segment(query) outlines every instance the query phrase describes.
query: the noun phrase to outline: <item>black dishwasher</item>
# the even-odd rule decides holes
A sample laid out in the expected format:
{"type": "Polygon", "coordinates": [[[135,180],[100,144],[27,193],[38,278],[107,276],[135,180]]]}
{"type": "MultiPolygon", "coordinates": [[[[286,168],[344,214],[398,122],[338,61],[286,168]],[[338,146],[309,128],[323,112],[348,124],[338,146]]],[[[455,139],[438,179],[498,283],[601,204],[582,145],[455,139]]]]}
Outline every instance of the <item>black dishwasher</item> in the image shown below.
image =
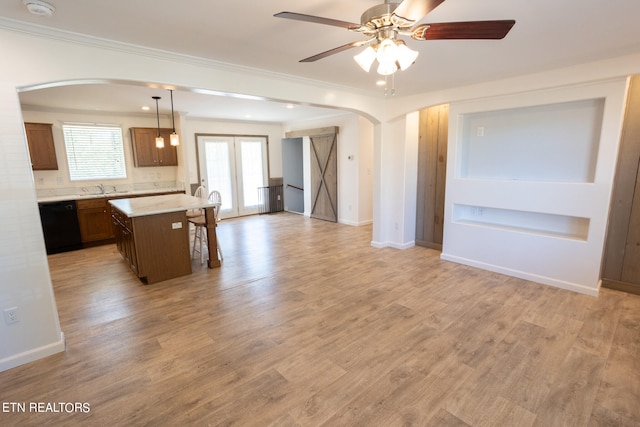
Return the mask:
{"type": "Polygon", "coordinates": [[[47,254],[51,254],[75,250],[83,248],[78,219],[77,214],[76,203],[74,200],[66,201],[39,203],[39,208],[42,226],[47,254]]]}

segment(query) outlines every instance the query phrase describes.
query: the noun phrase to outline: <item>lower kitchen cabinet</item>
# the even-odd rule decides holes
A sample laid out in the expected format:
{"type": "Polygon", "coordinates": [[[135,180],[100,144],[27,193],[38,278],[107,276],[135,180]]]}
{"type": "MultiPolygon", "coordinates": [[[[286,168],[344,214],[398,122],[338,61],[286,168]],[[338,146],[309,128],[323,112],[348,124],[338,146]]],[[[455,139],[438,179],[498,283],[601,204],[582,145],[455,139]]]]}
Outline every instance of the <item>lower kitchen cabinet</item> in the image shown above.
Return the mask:
{"type": "Polygon", "coordinates": [[[77,211],[81,235],[83,243],[89,243],[112,239],[114,236],[110,211],[107,198],[97,198],[95,199],[89,199],[77,200],[77,211]]]}
{"type": "MultiPolygon", "coordinates": [[[[107,196],[88,199],[76,199],[77,215],[82,239],[82,243],[88,246],[109,243],[113,243],[116,230],[113,225],[111,210],[108,201],[119,198],[144,197],[150,194],[144,194],[140,195],[131,195],[116,197],[111,197],[107,196]]],[[[175,194],[171,191],[166,193],[153,193],[154,195],[161,194],[175,194]]]]}
{"type": "Polygon", "coordinates": [[[122,256],[136,275],[138,274],[138,266],[132,222],[130,218],[114,208],[111,208],[111,219],[116,242],[116,247],[122,256]]]}
{"type": "Polygon", "coordinates": [[[185,211],[170,212],[159,214],[130,217],[112,205],[111,215],[116,238],[116,246],[121,254],[132,270],[144,284],[150,284],[189,274],[191,274],[191,263],[188,230],[188,224],[185,211]]]}

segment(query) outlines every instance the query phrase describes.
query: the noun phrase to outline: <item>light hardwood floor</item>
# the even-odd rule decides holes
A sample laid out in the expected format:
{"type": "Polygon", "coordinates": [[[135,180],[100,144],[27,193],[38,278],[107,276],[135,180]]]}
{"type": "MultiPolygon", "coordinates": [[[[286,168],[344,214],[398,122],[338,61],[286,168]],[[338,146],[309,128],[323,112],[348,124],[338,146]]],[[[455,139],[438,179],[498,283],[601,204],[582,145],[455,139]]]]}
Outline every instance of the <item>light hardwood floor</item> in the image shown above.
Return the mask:
{"type": "Polygon", "coordinates": [[[225,259],[220,269],[209,270],[195,261],[193,275],[144,287],[129,271],[113,245],[50,256],[49,260],[62,328],[67,340],[67,351],[0,374],[0,402],[89,402],[90,413],[59,414],[0,413],[0,426],[75,425],[118,426],[146,425],[331,426],[640,426],[640,297],[605,289],[595,298],[439,260],[439,252],[419,247],[403,250],[371,248],[371,227],[349,227],[286,213],[223,221],[218,230],[225,259]]]}

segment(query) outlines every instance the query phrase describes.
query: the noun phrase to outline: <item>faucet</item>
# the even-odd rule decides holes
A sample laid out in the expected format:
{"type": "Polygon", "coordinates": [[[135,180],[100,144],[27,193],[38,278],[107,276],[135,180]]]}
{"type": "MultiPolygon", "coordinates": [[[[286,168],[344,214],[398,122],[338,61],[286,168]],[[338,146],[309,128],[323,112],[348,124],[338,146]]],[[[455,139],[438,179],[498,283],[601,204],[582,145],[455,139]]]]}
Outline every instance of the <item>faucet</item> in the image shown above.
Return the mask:
{"type": "Polygon", "coordinates": [[[100,190],[102,195],[106,194],[105,193],[105,188],[103,184],[99,184],[98,186],[97,184],[98,189],[100,190]]]}

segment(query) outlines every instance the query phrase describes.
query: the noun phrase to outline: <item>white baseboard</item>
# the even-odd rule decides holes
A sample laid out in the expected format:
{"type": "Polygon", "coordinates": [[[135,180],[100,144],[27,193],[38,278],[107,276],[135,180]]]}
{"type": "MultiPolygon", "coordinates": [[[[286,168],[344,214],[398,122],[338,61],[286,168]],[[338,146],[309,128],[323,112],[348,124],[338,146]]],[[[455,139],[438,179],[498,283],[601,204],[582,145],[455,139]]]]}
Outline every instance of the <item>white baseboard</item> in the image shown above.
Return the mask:
{"type": "Polygon", "coordinates": [[[392,242],[381,242],[371,241],[371,246],[379,249],[389,247],[402,250],[405,250],[415,246],[415,241],[413,241],[401,244],[392,242]]]}
{"type": "Polygon", "coordinates": [[[65,351],[66,345],[64,335],[61,331],[60,340],[50,344],[34,349],[0,360],[0,372],[5,371],[24,364],[58,353],[65,351]]]}
{"type": "Polygon", "coordinates": [[[565,281],[532,273],[486,263],[479,261],[464,258],[444,253],[441,253],[441,259],[469,266],[527,280],[538,283],[572,291],[592,296],[598,296],[600,287],[594,288],[575,283],[565,281]]]}
{"type": "Polygon", "coordinates": [[[352,221],[341,219],[337,221],[342,224],[353,226],[362,226],[369,225],[373,223],[373,220],[359,221],[352,221]]]}

